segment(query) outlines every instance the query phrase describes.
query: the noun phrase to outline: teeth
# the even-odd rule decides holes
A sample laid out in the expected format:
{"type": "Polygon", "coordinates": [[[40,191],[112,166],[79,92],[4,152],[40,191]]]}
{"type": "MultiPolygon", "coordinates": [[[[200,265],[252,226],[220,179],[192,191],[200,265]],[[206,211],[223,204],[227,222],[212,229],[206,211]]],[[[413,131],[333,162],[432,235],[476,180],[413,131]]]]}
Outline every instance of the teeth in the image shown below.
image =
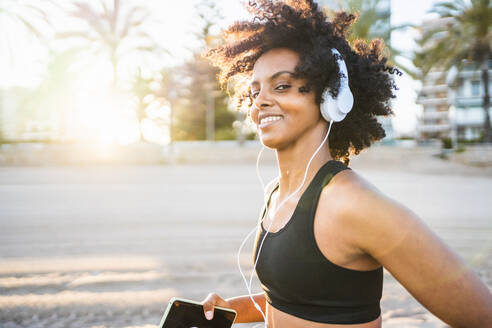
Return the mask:
{"type": "Polygon", "coordinates": [[[277,121],[281,119],[281,116],[271,116],[261,119],[260,124],[266,123],[274,121],[277,121]]]}

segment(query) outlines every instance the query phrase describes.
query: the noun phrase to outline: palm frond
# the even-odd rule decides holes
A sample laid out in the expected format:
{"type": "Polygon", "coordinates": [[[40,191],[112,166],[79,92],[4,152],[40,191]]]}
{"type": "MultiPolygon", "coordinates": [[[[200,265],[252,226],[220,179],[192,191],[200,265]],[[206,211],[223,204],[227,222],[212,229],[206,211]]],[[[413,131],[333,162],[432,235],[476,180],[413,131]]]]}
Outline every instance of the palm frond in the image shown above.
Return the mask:
{"type": "Polygon", "coordinates": [[[119,38],[123,39],[124,38],[129,34],[129,31],[138,27],[142,24],[149,18],[150,14],[150,13],[145,10],[145,9],[141,7],[137,7],[130,11],[129,11],[124,20],[123,23],[121,32],[119,34],[119,38]],[[136,18],[136,15],[140,14],[141,13],[142,13],[140,18],[136,18]]]}
{"type": "Polygon", "coordinates": [[[74,3],[76,10],[68,14],[73,17],[77,18],[85,22],[89,27],[91,29],[99,34],[105,41],[109,43],[111,38],[108,34],[108,29],[105,29],[101,22],[104,22],[101,15],[100,15],[90,7],[87,3],[79,2],[74,3]]]}
{"type": "Polygon", "coordinates": [[[26,19],[20,15],[14,15],[13,17],[17,20],[21,22],[28,30],[38,38],[42,38],[42,36],[39,30],[35,27],[26,19]]]}
{"type": "Polygon", "coordinates": [[[97,42],[98,39],[85,31],[67,31],[63,32],[60,32],[56,33],[56,38],[59,39],[70,39],[77,38],[85,40],[92,42],[97,42]]]}
{"type": "Polygon", "coordinates": [[[446,25],[432,29],[425,33],[419,41],[419,43],[423,48],[422,54],[418,57],[416,62],[420,65],[424,73],[435,67],[439,67],[446,70],[453,66],[461,68],[463,62],[476,60],[480,61],[491,57],[492,42],[490,42],[490,22],[492,19],[492,8],[489,6],[490,0],[484,0],[468,1],[458,0],[451,2],[447,2],[436,4],[433,8],[434,12],[440,14],[441,18],[452,18],[446,25]]]}
{"type": "Polygon", "coordinates": [[[33,5],[25,5],[25,9],[26,8],[30,9],[33,13],[35,13],[40,17],[43,22],[51,26],[52,25],[47,13],[42,9],[33,5]]]}
{"type": "Polygon", "coordinates": [[[103,16],[106,20],[110,21],[112,19],[113,13],[104,0],[100,1],[101,4],[103,9],[103,16]]]}
{"type": "MultiPolygon", "coordinates": [[[[100,6],[96,8],[93,3],[87,3],[86,1],[78,0],[73,3],[72,11],[65,11],[69,16],[84,22],[87,27],[87,31],[68,31],[57,35],[61,38],[76,38],[85,40],[89,42],[88,50],[93,54],[100,53],[104,53],[111,61],[113,67],[117,67],[120,60],[128,54],[137,52],[144,53],[158,54],[162,51],[150,35],[140,28],[150,18],[150,13],[146,10],[144,6],[129,6],[127,2],[122,2],[120,7],[120,0],[112,0],[113,5],[108,5],[106,0],[99,0],[100,6]]],[[[115,85],[117,83],[117,73],[113,77],[115,85]]]]}

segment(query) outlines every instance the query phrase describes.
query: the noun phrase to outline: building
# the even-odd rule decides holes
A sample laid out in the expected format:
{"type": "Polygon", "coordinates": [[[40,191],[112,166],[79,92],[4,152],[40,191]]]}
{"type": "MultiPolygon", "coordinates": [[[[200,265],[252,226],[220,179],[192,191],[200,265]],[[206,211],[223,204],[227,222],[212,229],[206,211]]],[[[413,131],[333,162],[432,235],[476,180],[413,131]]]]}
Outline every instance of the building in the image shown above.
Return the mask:
{"type": "MultiPolygon", "coordinates": [[[[449,138],[452,130],[449,113],[448,84],[448,80],[450,79],[449,72],[443,72],[442,70],[434,69],[428,73],[425,77],[421,79],[422,83],[422,87],[417,99],[417,104],[422,105],[422,111],[417,120],[417,141],[424,142],[429,140],[449,138]]],[[[431,30],[438,29],[445,29],[446,25],[452,22],[453,18],[441,18],[424,21],[420,27],[421,36],[431,30]]],[[[441,34],[434,34],[435,43],[439,40],[441,34]]],[[[427,43],[426,47],[430,47],[431,43],[427,43]]]]}
{"type": "MultiPolygon", "coordinates": [[[[482,135],[485,117],[485,113],[483,106],[484,88],[481,77],[482,71],[476,67],[470,66],[460,71],[448,89],[448,96],[450,104],[450,119],[453,129],[451,137],[458,140],[473,141],[480,139],[482,135]]],[[[488,63],[489,86],[489,95],[492,95],[492,59],[488,63]]],[[[492,116],[492,105],[489,109],[489,120],[492,116]]]]}
{"type": "MultiPolygon", "coordinates": [[[[422,81],[422,88],[418,96],[417,103],[422,105],[422,112],[417,121],[417,141],[423,142],[434,139],[450,138],[454,141],[478,141],[482,134],[485,115],[482,106],[484,90],[481,80],[481,71],[474,65],[468,65],[459,73],[456,68],[445,72],[437,69],[428,73],[422,81]]],[[[424,22],[421,27],[422,34],[429,30],[441,27],[444,29],[446,25],[452,22],[452,18],[441,18],[424,22]]],[[[492,60],[488,64],[489,72],[489,94],[492,82],[492,60]]],[[[488,113],[492,113],[490,107],[488,113]]]]}
{"type": "Polygon", "coordinates": [[[426,78],[422,81],[423,85],[416,102],[422,106],[423,110],[417,121],[417,139],[420,141],[435,139],[440,139],[449,137],[451,132],[451,125],[449,117],[448,88],[446,81],[446,76],[440,71],[434,71],[427,74],[426,78]]]}

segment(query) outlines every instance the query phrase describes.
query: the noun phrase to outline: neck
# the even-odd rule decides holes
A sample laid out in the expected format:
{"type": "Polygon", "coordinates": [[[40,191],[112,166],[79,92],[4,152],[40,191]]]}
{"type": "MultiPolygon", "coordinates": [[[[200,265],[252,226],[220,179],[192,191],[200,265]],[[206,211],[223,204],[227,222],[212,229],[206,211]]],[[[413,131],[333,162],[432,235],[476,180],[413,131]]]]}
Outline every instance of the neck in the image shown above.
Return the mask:
{"type": "MultiPolygon", "coordinates": [[[[283,149],[277,149],[276,153],[279,170],[279,194],[280,198],[288,197],[292,193],[299,188],[303,180],[309,161],[324,139],[328,130],[328,124],[320,124],[297,140],[291,145],[283,149]]],[[[328,140],[326,140],[322,147],[314,157],[307,171],[306,180],[303,185],[298,194],[302,192],[320,168],[328,161],[332,159],[329,149],[328,140]]]]}

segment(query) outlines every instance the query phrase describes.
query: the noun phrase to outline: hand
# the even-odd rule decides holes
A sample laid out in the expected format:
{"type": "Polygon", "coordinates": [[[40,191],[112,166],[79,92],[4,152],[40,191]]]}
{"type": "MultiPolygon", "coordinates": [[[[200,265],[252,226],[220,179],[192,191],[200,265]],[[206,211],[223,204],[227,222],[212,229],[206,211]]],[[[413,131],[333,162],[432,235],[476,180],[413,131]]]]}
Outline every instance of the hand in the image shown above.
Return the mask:
{"type": "Polygon", "coordinates": [[[213,318],[214,306],[218,306],[228,308],[232,308],[229,302],[225,300],[215,293],[214,294],[213,292],[208,294],[208,295],[202,303],[203,305],[205,316],[209,321],[213,318]]]}

